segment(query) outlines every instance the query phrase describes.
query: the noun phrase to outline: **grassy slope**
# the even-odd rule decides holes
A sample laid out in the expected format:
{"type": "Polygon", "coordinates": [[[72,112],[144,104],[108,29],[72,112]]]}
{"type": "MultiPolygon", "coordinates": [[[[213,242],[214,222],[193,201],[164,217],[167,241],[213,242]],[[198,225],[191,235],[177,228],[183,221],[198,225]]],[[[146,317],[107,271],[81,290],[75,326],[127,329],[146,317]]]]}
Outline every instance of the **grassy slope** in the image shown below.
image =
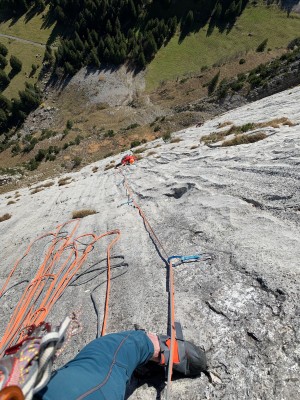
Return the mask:
{"type": "MultiPolygon", "coordinates": [[[[32,83],[35,83],[37,80],[39,72],[41,67],[42,61],[44,54],[44,49],[41,47],[37,47],[29,44],[23,43],[18,42],[18,41],[1,37],[0,42],[4,44],[9,50],[9,52],[6,58],[9,60],[11,55],[17,56],[22,62],[22,71],[13,78],[8,87],[3,93],[7,98],[17,97],[19,90],[23,90],[25,86],[25,81],[32,83]],[[39,68],[33,77],[29,77],[31,69],[32,64],[40,65],[39,68]],[[40,55],[37,59],[36,55],[40,55]]],[[[6,73],[8,74],[11,68],[9,62],[5,69],[6,73]]]]}
{"type": "Polygon", "coordinates": [[[231,58],[240,56],[251,49],[255,49],[264,39],[268,38],[268,48],[285,47],[289,41],[299,35],[300,29],[300,19],[299,15],[293,14],[291,18],[287,18],[286,12],[279,10],[276,6],[268,7],[261,5],[257,7],[248,6],[231,31],[232,32],[221,34],[216,28],[211,36],[207,37],[207,26],[195,34],[189,36],[180,44],[177,35],[172,38],[168,45],[160,50],[153,61],[148,68],[146,77],[148,90],[154,89],[163,80],[175,79],[183,74],[197,72],[204,66],[209,66],[221,62],[221,63],[231,58]],[[250,32],[254,36],[247,36],[250,32]]]}
{"type": "MultiPolygon", "coordinates": [[[[20,42],[16,40],[0,37],[0,42],[4,44],[9,49],[9,53],[6,57],[8,61],[11,55],[17,56],[21,60],[23,65],[22,70],[19,74],[15,76],[8,87],[3,94],[9,98],[15,97],[18,95],[18,91],[24,89],[26,80],[31,83],[36,83],[40,69],[39,68],[33,77],[29,78],[32,64],[37,64],[41,69],[41,65],[45,51],[43,47],[20,42]]],[[[53,30],[53,26],[51,27],[43,28],[43,22],[42,13],[33,17],[27,23],[25,15],[21,17],[16,21],[10,20],[0,23],[0,33],[44,44],[46,44],[53,30]]],[[[9,63],[5,70],[9,74],[10,68],[9,63]]],[[[0,10],[0,19],[3,19],[3,15],[0,10]]]]}
{"type": "MultiPolygon", "coordinates": [[[[0,23],[0,33],[14,36],[28,40],[34,41],[42,44],[46,44],[53,29],[53,26],[45,28],[43,27],[44,21],[42,17],[43,14],[46,14],[46,11],[43,13],[35,16],[26,22],[26,15],[24,15],[15,22],[11,19],[7,21],[0,23]]],[[[0,9],[0,19],[3,19],[3,14],[0,9]]]]}

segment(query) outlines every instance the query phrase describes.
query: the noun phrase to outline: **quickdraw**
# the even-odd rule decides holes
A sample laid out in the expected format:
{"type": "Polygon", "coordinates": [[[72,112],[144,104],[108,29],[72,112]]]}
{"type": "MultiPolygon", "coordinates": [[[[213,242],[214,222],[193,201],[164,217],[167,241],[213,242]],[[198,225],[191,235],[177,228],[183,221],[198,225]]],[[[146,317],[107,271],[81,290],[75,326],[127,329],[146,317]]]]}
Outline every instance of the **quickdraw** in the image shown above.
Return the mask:
{"type": "Polygon", "coordinates": [[[173,368],[173,364],[181,361],[176,358],[177,354],[183,356],[181,343],[183,343],[183,336],[181,326],[179,322],[175,322],[175,292],[173,268],[183,263],[207,259],[211,257],[201,254],[186,256],[181,256],[177,255],[169,257],[162,243],[155,232],[142,209],[135,200],[133,196],[133,192],[123,172],[119,171],[123,178],[122,182],[126,190],[128,197],[132,200],[132,204],[138,209],[139,213],[143,220],[145,225],[152,236],[152,240],[156,243],[157,247],[161,249],[165,255],[167,260],[166,263],[168,265],[169,279],[168,283],[169,303],[169,320],[168,324],[169,336],[168,335],[169,340],[167,348],[168,350],[163,346],[167,355],[167,365],[166,369],[167,381],[167,391],[166,396],[167,400],[171,399],[171,385],[173,368]],[[177,258],[177,264],[172,262],[177,258]]]}

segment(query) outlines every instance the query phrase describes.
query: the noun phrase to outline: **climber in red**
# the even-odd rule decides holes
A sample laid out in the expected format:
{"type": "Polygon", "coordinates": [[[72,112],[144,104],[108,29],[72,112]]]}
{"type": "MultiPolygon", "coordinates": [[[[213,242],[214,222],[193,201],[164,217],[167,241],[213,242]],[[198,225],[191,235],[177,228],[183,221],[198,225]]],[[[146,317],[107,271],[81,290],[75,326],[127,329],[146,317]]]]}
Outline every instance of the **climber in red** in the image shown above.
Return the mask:
{"type": "Polygon", "coordinates": [[[137,157],[133,155],[128,154],[126,155],[122,158],[121,162],[116,165],[116,168],[120,166],[130,165],[134,164],[135,161],[137,161],[137,157]]]}

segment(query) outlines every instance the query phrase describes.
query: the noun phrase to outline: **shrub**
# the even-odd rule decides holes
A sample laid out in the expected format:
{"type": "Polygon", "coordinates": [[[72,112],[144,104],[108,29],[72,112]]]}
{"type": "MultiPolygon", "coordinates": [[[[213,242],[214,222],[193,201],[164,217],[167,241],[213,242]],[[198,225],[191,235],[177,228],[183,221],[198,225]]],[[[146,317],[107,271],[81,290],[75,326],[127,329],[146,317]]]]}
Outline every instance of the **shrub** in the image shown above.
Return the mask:
{"type": "Polygon", "coordinates": [[[243,58],[239,60],[239,64],[241,65],[246,63],[246,60],[243,58]]]}
{"type": "Polygon", "coordinates": [[[228,92],[229,87],[226,79],[223,79],[220,84],[218,88],[218,90],[217,95],[219,99],[221,99],[225,98],[228,92]]]}
{"type": "Polygon", "coordinates": [[[33,76],[36,72],[38,68],[38,65],[34,64],[32,64],[31,69],[30,75],[33,76]]]}
{"type": "Polygon", "coordinates": [[[280,118],[276,118],[272,120],[265,122],[259,123],[258,126],[261,127],[266,127],[270,126],[274,128],[278,128],[280,124],[286,125],[289,126],[296,126],[297,124],[291,121],[286,117],[282,117],[280,118]]]}
{"type": "Polygon", "coordinates": [[[83,218],[89,215],[92,215],[98,213],[93,209],[83,209],[81,210],[73,211],[72,216],[73,219],[83,218]]]}
{"type": "Polygon", "coordinates": [[[153,132],[158,132],[160,130],[160,126],[158,125],[156,125],[153,130],[155,131],[153,132]]]}
{"type": "Polygon", "coordinates": [[[63,132],[61,141],[63,139],[68,135],[69,131],[68,129],[64,129],[63,132]]]}
{"type": "Polygon", "coordinates": [[[47,188],[53,186],[54,184],[54,182],[52,181],[50,181],[46,183],[41,185],[41,187],[47,188]]]}
{"type": "Polygon", "coordinates": [[[66,128],[69,130],[72,129],[73,125],[73,121],[72,120],[68,120],[66,124],[66,128]]]}
{"type": "Polygon", "coordinates": [[[71,183],[72,181],[71,177],[66,177],[59,179],[58,184],[58,186],[61,186],[71,183]]]}
{"type": "Polygon", "coordinates": [[[154,151],[150,151],[147,153],[147,157],[153,155],[154,155],[158,153],[154,151]]]}
{"type": "Polygon", "coordinates": [[[169,132],[165,134],[164,134],[162,138],[165,142],[169,141],[171,138],[171,133],[169,132]]]}
{"type": "Polygon", "coordinates": [[[268,39],[265,39],[264,41],[260,43],[256,50],[256,52],[263,52],[265,49],[267,45],[268,39]]]}
{"type": "MultiPolygon", "coordinates": [[[[300,48],[300,37],[298,37],[294,39],[288,44],[287,49],[292,50],[296,47],[300,48]]],[[[1,50],[0,52],[1,54],[1,50]]]]}
{"type": "Polygon", "coordinates": [[[142,153],[143,152],[147,150],[147,148],[143,147],[137,149],[133,152],[136,154],[142,153]]]}
{"type": "Polygon", "coordinates": [[[247,77],[246,74],[242,73],[239,73],[237,76],[239,82],[244,82],[245,81],[247,77]]]}
{"type": "Polygon", "coordinates": [[[60,152],[60,148],[57,146],[49,146],[48,151],[49,154],[54,153],[54,154],[58,154],[60,152]]]}
{"type": "Polygon", "coordinates": [[[104,171],[114,168],[114,164],[110,163],[111,164],[107,164],[104,169],[104,171]]]}
{"type": "Polygon", "coordinates": [[[40,137],[39,140],[40,141],[47,139],[51,137],[53,137],[57,135],[57,132],[50,129],[42,129],[42,132],[40,137]]]}
{"type": "Polygon", "coordinates": [[[261,133],[257,133],[252,135],[248,135],[242,134],[238,135],[232,139],[224,142],[222,144],[223,147],[239,145],[244,144],[246,144],[253,143],[264,139],[268,136],[264,133],[262,131],[261,133]]]}
{"type": "Polygon", "coordinates": [[[242,89],[244,85],[243,86],[243,82],[238,81],[234,81],[230,86],[232,90],[237,91],[241,90],[242,89]]]}
{"type": "Polygon", "coordinates": [[[232,125],[234,124],[230,121],[225,121],[222,123],[220,123],[218,127],[219,129],[224,127],[227,126],[232,125]]]}
{"type": "Polygon", "coordinates": [[[239,127],[240,131],[244,133],[250,130],[253,130],[255,128],[255,124],[253,123],[247,123],[239,127]]]}
{"type": "Polygon", "coordinates": [[[83,136],[77,135],[75,139],[75,144],[78,145],[80,144],[82,137],[83,136]]]}
{"type": "Polygon", "coordinates": [[[131,142],[131,148],[133,148],[138,146],[142,143],[138,140],[135,140],[131,142]]]}
{"type": "Polygon", "coordinates": [[[108,130],[104,135],[104,137],[113,137],[114,135],[114,131],[112,130],[108,130]]]}
{"type": "Polygon", "coordinates": [[[36,153],[35,159],[37,162],[41,162],[45,157],[47,152],[45,149],[40,149],[37,154],[36,153]]]}
{"type": "Polygon", "coordinates": [[[92,172],[95,173],[97,172],[99,168],[96,166],[92,168],[92,172]]]}
{"type": "Polygon", "coordinates": [[[6,221],[7,220],[11,218],[11,214],[7,213],[3,215],[0,217],[0,222],[6,221]]]}
{"type": "Polygon", "coordinates": [[[216,88],[219,78],[220,74],[220,70],[211,80],[208,84],[208,93],[209,95],[213,93],[216,88]]]}
{"type": "Polygon", "coordinates": [[[44,188],[40,187],[36,187],[38,188],[34,188],[30,193],[32,195],[44,190],[44,188]]]}
{"type": "Polygon", "coordinates": [[[74,168],[80,165],[82,161],[82,158],[78,156],[75,156],[72,161],[73,161],[74,164],[73,167],[74,168]]]}
{"type": "Polygon", "coordinates": [[[30,142],[31,144],[36,145],[38,143],[38,139],[35,137],[31,137],[30,142]]]}
{"type": "Polygon", "coordinates": [[[49,154],[49,152],[46,156],[45,160],[48,161],[54,161],[56,159],[56,155],[54,154],[49,154]]]}
{"type": "Polygon", "coordinates": [[[32,171],[38,168],[38,167],[40,163],[33,158],[34,159],[32,159],[27,163],[26,168],[31,171],[32,171]]]}
{"type": "Polygon", "coordinates": [[[263,80],[261,76],[257,75],[250,74],[248,78],[248,81],[251,87],[251,89],[255,89],[254,88],[262,85],[263,84],[263,80]]]}
{"type": "Polygon", "coordinates": [[[23,150],[23,153],[28,153],[34,149],[35,145],[35,143],[29,143],[23,148],[22,152],[23,150]]]}
{"type": "Polygon", "coordinates": [[[11,151],[13,155],[16,155],[20,153],[21,149],[20,145],[18,143],[12,147],[11,151]]]}
{"type": "Polygon", "coordinates": [[[127,130],[138,128],[136,127],[141,126],[137,123],[132,123],[134,124],[131,124],[124,129],[127,130]]]}
{"type": "Polygon", "coordinates": [[[178,143],[182,141],[182,139],[178,137],[176,138],[172,138],[170,141],[170,143],[178,143]]]}

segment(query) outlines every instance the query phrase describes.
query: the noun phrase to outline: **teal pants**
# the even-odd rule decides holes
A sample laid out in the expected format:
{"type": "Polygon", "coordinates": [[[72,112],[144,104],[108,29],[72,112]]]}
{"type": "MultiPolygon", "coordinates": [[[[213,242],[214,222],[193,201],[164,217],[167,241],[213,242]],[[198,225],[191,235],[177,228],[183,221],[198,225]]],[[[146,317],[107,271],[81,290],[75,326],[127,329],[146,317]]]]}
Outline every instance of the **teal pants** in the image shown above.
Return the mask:
{"type": "Polygon", "coordinates": [[[79,400],[83,399],[90,400],[123,400],[125,395],[126,385],[136,367],[145,363],[152,357],[154,350],[154,346],[144,331],[128,331],[119,333],[110,334],[93,341],[83,348],[74,359],[69,362],[54,374],[46,387],[37,395],[36,399],[49,400],[79,400]]]}

